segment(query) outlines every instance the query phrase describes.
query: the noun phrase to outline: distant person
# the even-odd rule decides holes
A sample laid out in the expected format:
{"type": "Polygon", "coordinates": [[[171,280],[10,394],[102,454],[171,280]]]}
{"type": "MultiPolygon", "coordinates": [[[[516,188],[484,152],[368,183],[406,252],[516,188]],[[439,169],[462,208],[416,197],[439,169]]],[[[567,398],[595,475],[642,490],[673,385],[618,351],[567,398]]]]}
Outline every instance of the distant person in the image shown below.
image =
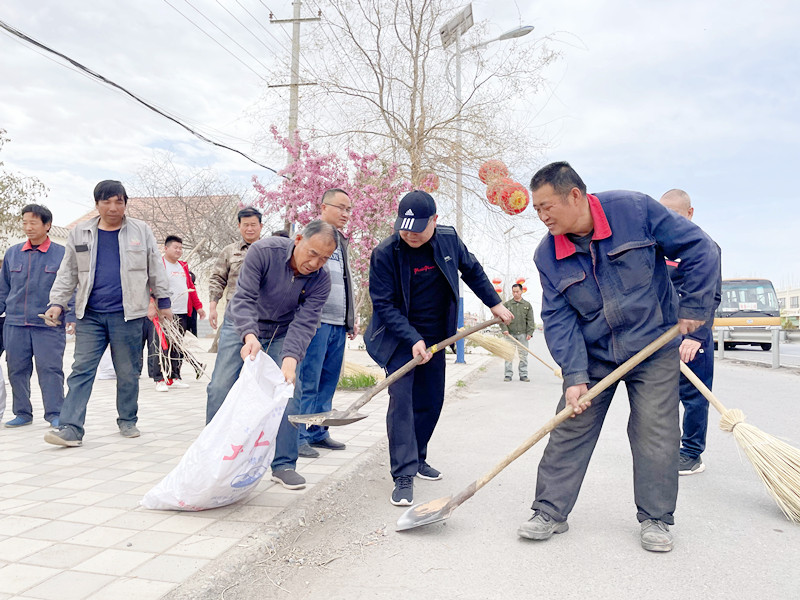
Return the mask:
{"type": "Polygon", "coordinates": [[[413,504],[413,481],[415,476],[429,480],[440,480],[443,474],[427,462],[428,445],[440,416],[444,401],[445,379],[445,352],[429,353],[426,348],[456,334],[459,276],[493,314],[508,324],[514,317],[503,305],[479,262],[467,249],[453,227],[437,225],[438,216],[434,198],[424,191],[414,190],[400,200],[394,234],[385,239],[373,250],[370,261],[369,291],[373,306],[373,315],[364,337],[368,353],[390,375],[415,357],[422,357],[420,364],[389,386],[389,405],[386,418],[389,443],[390,471],[395,485],[389,501],[399,507],[413,504]]]}
{"type": "MultiPolygon", "coordinates": [[[[701,457],[705,448],[707,432],[709,404],[703,395],[682,373],[680,379],[680,399],[684,409],[682,433],[678,471],[680,475],[689,475],[701,473],[706,469],[701,457]]],[[[693,332],[683,336],[680,348],[681,359],[710,390],[712,388],[714,364],[712,319],[693,332]]],[[[659,201],[662,205],[691,221],[694,213],[690,197],[684,190],[672,189],[665,193],[659,201]]],[[[668,271],[673,284],[680,297],[686,293],[683,289],[684,271],[681,267],[680,257],[674,257],[674,260],[667,259],[668,271]]]]}
{"type": "MultiPolygon", "coordinates": [[[[217,329],[219,323],[218,304],[224,297],[228,303],[236,290],[236,282],[246,254],[250,246],[261,237],[262,225],[262,212],[249,206],[240,210],[237,215],[238,227],[241,238],[225,247],[216,260],[209,279],[209,323],[213,329],[217,329]]],[[[223,320],[223,327],[232,328],[232,321],[228,320],[227,326],[223,320]]]]}
{"type": "Polygon", "coordinates": [[[271,234],[271,236],[288,238],[290,237],[287,231],[282,229],[274,231],[271,234]]]}
{"type": "MultiPolygon", "coordinates": [[[[174,234],[166,237],[164,245],[163,262],[170,288],[171,305],[175,323],[182,336],[189,328],[189,318],[196,313],[201,319],[205,318],[205,311],[196,291],[189,272],[188,264],[180,259],[183,253],[182,239],[174,234]]],[[[154,380],[156,391],[166,392],[171,388],[186,388],[190,386],[183,382],[181,376],[181,368],[183,360],[183,352],[172,344],[166,352],[169,367],[166,373],[162,371],[159,348],[161,341],[155,327],[149,327],[148,375],[154,380]]]]}
{"type": "MultiPolygon", "coordinates": [[[[211,422],[239,376],[245,359],[253,358],[263,349],[280,368],[287,382],[295,383],[297,365],[303,360],[308,346],[319,324],[321,311],[330,291],[330,278],[324,266],[336,249],[338,235],[335,227],[315,219],[291,240],[271,235],[254,243],[248,251],[237,282],[236,292],[230,302],[226,318],[233,321],[233,328],[223,327],[211,382],[208,387],[207,422],[211,422]]],[[[286,416],[296,413],[296,403],[290,399],[284,412],[274,444],[276,457],[297,456],[298,432],[286,416]]],[[[291,490],[304,488],[306,481],[291,465],[280,461],[273,463],[272,480],[291,490]]]]}
{"type": "MultiPolygon", "coordinates": [[[[543,290],[542,318],[547,346],[563,373],[563,394],[556,410],[561,412],[569,403],[575,415],[552,431],[538,467],[533,516],[518,528],[518,536],[542,541],[569,530],[567,519],[573,508],[617,386],[616,382],[589,402],[580,400],[588,390],[676,324],[682,333],[691,333],[704,324],[713,309],[719,275],[719,262],[715,244],[702,230],[664,207],[645,194],[629,191],[614,191],[589,194],[582,179],[567,162],[556,162],[539,169],[530,182],[532,205],[549,232],[538,245],[534,257],[543,290]],[[683,254],[686,293],[679,299],[672,286],[663,256],[683,254]]],[[[679,403],[678,392],[679,360],[678,341],[674,339],[623,375],[630,407],[628,434],[633,460],[633,486],[641,546],[647,551],[668,552],[674,545],[671,531],[678,492],[679,403]]],[[[607,527],[603,507],[596,507],[593,526],[607,527]]]]}
{"type": "MultiPolygon", "coordinates": [[[[54,242],[48,237],[52,223],[52,212],[41,204],[28,204],[22,210],[22,228],[27,238],[26,242],[14,245],[5,253],[0,278],[0,312],[6,315],[3,331],[8,365],[8,377],[12,390],[12,409],[15,417],[3,425],[9,428],[31,425],[33,421],[33,411],[30,396],[34,359],[44,407],[44,419],[57,428],[64,398],[63,356],[66,342],[65,323],[50,328],[39,315],[47,310],[50,291],[65,252],[64,246],[54,242]]],[[[67,315],[70,331],[74,330],[74,313],[70,311],[67,315]]]]}
{"type": "MultiPolygon", "coordinates": [[[[512,298],[505,302],[504,306],[514,315],[514,320],[509,324],[501,324],[501,330],[504,335],[512,337],[525,347],[517,347],[519,358],[519,377],[521,382],[529,382],[528,373],[528,354],[525,350],[535,330],[535,322],[532,305],[522,298],[523,286],[516,282],[512,287],[512,298]]],[[[509,382],[513,379],[513,361],[505,361],[504,381],[509,382]]]]}
{"type": "Polygon", "coordinates": [[[145,222],[125,215],[128,196],[121,181],[106,180],[96,184],[94,195],[98,216],[78,224],[69,234],[64,258],[60,266],[50,293],[50,306],[45,314],[50,325],[59,320],[71,296],[75,292],[76,334],[72,372],[68,379],[68,391],[61,412],[59,429],[45,434],[45,442],[63,446],[80,446],[85,433],[84,426],[86,411],[98,365],[105,349],[110,345],[117,381],[117,424],[123,437],[132,438],[141,435],[137,425],[139,381],[142,362],[142,336],[144,319],[158,315],[163,319],[171,319],[170,292],[165,270],[152,230],[145,222]],[[152,293],[157,305],[150,303],[152,293]]]}

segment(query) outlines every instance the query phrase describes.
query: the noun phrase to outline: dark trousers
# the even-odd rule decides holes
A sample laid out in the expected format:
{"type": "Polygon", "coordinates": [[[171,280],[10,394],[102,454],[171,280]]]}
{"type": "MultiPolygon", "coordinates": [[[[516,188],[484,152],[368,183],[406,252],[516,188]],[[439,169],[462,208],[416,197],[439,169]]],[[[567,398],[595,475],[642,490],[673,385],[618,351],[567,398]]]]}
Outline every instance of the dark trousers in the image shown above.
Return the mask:
{"type": "Polygon", "coordinates": [[[76,321],[76,337],[72,372],[68,378],[68,392],[61,410],[60,423],[73,429],[79,439],[83,439],[86,413],[98,365],[107,346],[111,346],[111,355],[117,379],[116,390],[116,402],[118,414],[117,424],[130,423],[136,425],[138,409],[139,375],[142,361],[141,342],[144,317],[125,321],[124,312],[101,313],[86,309],[84,317],[76,321]]]}
{"type": "Polygon", "coordinates": [[[6,324],[3,329],[8,365],[8,377],[12,390],[13,402],[12,407],[14,415],[30,420],[33,416],[30,398],[30,388],[34,357],[44,407],[44,419],[51,421],[60,415],[64,397],[63,355],[65,348],[66,335],[63,327],[50,327],[18,326],[6,324]]]}
{"type": "MultiPolygon", "coordinates": [[[[630,414],[627,431],[633,458],[634,492],[638,520],[656,519],[673,525],[678,488],[678,449],[680,439],[678,390],[679,356],[675,347],[661,350],[630,371],[624,378],[630,402],[630,414]]],[[[573,508],[612,398],[616,389],[614,384],[595,398],[588,409],[573,419],[569,419],[551,432],[549,441],[539,465],[533,509],[542,511],[557,521],[565,521],[573,508]]],[[[614,369],[617,365],[590,363],[589,372],[592,386],[614,369]]],[[[557,412],[566,407],[563,394],[557,412]]]]}
{"type": "MultiPolygon", "coordinates": [[[[443,406],[445,383],[445,351],[441,350],[433,355],[429,362],[418,366],[389,386],[388,390],[390,399],[386,418],[390,458],[390,466],[392,477],[413,476],[417,473],[419,465],[427,459],[427,446],[437,423],[443,406]]],[[[387,364],[387,373],[391,374],[412,359],[410,349],[404,348],[396,351],[387,364]]]]}
{"type": "MultiPolygon", "coordinates": [[[[147,326],[148,338],[148,376],[157,382],[166,379],[177,380],[181,379],[181,367],[184,356],[180,350],[174,347],[170,347],[168,351],[170,368],[168,373],[163,373],[159,359],[159,350],[161,341],[152,322],[147,326]]],[[[185,313],[181,315],[175,315],[175,321],[178,325],[181,335],[185,333],[188,327],[188,317],[185,313]]]]}
{"type": "MultiPolygon", "coordinates": [[[[680,374],[680,400],[684,407],[683,428],[680,453],[694,459],[699,457],[705,449],[708,420],[709,403],[702,394],[685,376],[680,374]]],[[[713,333],[709,331],[707,338],[703,341],[701,347],[693,360],[686,364],[710,390],[712,388],[714,364],[713,343],[713,333]]]]}

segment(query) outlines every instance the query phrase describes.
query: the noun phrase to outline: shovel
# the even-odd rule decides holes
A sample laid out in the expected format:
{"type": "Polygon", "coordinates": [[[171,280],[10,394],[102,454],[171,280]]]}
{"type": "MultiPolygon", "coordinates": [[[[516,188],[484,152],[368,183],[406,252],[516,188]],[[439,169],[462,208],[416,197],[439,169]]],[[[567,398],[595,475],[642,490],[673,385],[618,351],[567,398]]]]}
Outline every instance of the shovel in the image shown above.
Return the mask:
{"type": "Polygon", "coordinates": [[[526,345],[522,343],[513,336],[509,335],[508,337],[515,343],[528,352],[532,356],[540,362],[549,369],[553,371],[553,374],[563,380],[563,376],[560,368],[556,368],[552,367],[546,362],[529,349],[526,345]]]}
{"type": "MultiPolygon", "coordinates": [[[[512,462],[518,458],[557,426],[572,416],[574,410],[571,405],[567,405],[541,428],[507,456],[489,472],[453,497],[449,496],[416,505],[405,511],[397,521],[396,531],[402,531],[442,521],[448,518],[455,509],[471,497],[512,462]]],[[[679,326],[675,325],[605,377],[579,399],[579,404],[590,400],[615,383],[623,376],[640,363],[654,353],[679,334],[679,326]]]]}
{"type": "MultiPolygon", "coordinates": [[[[347,425],[367,417],[357,411],[375,396],[417,366],[422,361],[422,355],[415,357],[382,381],[365,392],[344,411],[336,410],[320,413],[301,415],[288,415],[288,420],[293,423],[302,423],[307,425],[330,426],[338,426],[347,425]]],[[[456,334],[428,348],[428,352],[434,353],[447,347],[459,340],[482,329],[501,322],[499,316],[468,328],[459,330],[456,334]]]]}

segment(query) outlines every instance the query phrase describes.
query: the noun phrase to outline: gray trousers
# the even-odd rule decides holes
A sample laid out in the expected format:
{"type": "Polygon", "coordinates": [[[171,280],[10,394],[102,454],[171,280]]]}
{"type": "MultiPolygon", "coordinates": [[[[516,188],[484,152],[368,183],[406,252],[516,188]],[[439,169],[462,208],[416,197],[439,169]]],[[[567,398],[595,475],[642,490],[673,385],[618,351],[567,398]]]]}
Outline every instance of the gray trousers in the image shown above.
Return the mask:
{"type": "MultiPolygon", "coordinates": [[[[634,494],[638,520],[656,519],[672,525],[678,490],[678,466],[680,442],[679,407],[679,353],[673,347],[661,350],[629,372],[624,378],[630,402],[630,414],[627,431],[633,458],[634,494]]],[[[594,448],[616,388],[615,384],[595,398],[588,409],[573,419],[569,419],[551,432],[549,441],[539,465],[533,509],[542,511],[557,521],[565,521],[574,506],[594,448]]],[[[593,363],[589,369],[592,386],[614,369],[615,365],[593,363]]],[[[565,401],[563,394],[557,410],[564,409],[565,401]]]]}
{"type": "MultiPolygon", "coordinates": [[[[522,348],[510,341],[509,343],[513,345],[517,348],[519,359],[519,374],[520,378],[524,378],[528,376],[528,352],[522,348]]],[[[509,336],[514,338],[520,342],[527,348],[528,346],[527,334],[513,334],[509,333],[509,336]]],[[[512,361],[505,361],[505,371],[504,376],[507,378],[513,378],[513,365],[512,361]]]]}

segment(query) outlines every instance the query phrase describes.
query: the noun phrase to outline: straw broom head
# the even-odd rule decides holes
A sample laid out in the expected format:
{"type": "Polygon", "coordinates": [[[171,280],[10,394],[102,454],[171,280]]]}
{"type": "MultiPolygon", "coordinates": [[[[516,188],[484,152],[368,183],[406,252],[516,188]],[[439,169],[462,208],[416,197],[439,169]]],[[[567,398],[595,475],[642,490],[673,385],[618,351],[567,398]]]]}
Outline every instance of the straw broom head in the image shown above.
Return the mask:
{"type": "Polygon", "coordinates": [[[502,358],[507,361],[512,361],[517,352],[516,347],[501,339],[492,336],[481,334],[472,334],[467,337],[477,345],[487,350],[493,354],[502,358]]]}
{"type": "Polygon", "coordinates": [[[800,522],[800,451],[779,439],[763,432],[757,428],[744,422],[745,416],[741,410],[733,409],[724,411],[720,425],[721,430],[732,432],[735,439],[750,461],[770,494],[775,500],[781,510],[791,522],[800,522]]]}
{"type": "Polygon", "coordinates": [[[357,376],[371,376],[376,377],[375,373],[370,368],[360,365],[346,361],[345,360],[343,368],[343,374],[350,377],[357,376]]]}

